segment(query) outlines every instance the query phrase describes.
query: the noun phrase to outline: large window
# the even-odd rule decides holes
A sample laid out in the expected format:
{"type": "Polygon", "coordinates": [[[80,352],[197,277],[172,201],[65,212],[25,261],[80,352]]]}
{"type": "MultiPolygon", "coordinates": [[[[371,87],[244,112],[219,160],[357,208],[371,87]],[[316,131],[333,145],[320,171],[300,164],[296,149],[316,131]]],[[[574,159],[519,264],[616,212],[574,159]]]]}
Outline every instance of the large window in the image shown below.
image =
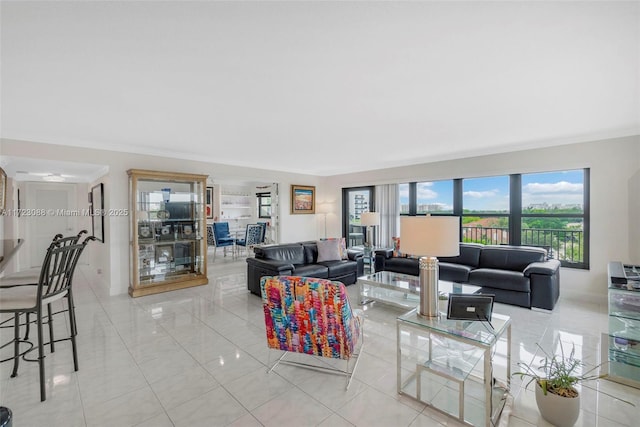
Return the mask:
{"type": "Polygon", "coordinates": [[[406,215],[445,214],[453,214],[453,198],[454,200],[453,180],[447,180],[443,181],[405,183],[399,184],[400,214],[406,215]]]}
{"type": "Polygon", "coordinates": [[[347,243],[349,247],[363,245],[365,241],[365,227],[361,225],[361,214],[365,212],[374,211],[375,202],[374,198],[375,192],[375,187],[371,187],[348,188],[343,190],[343,235],[347,237],[347,243]]]}
{"type": "Polygon", "coordinates": [[[399,184],[401,215],[452,214],[461,217],[461,241],[488,244],[504,244],[538,246],[547,249],[549,257],[561,260],[562,266],[589,269],[589,169],[459,179],[421,183],[415,182],[399,184]]]}
{"type": "MultiPolygon", "coordinates": [[[[400,204],[400,215],[410,215],[410,183],[403,183],[398,185],[399,198],[400,204]]],[[[415,182],[411,184],[415,187],[415,182]]]]}
{"type": "Polygon", "coordinates": [[[447,181],[419,182],[416,185],[416,214],[453,214],[453,180],[445,180],[447,181]]]}
{"type": "Polygon", "coordinates": [[[462,203],[462,242],[474,242],[486,244],[509,244],[509,221],[510,189],[508,176],[489,177],[466,179],[462,180],[463,184],[462,203]]]}
{"type": "Polygon", "coordinates": [[[527,174],[521,175],[521,195],[522,205],[521,228],[521,244],[545,247],[553,258],[557,258],[565,265],[573,265],[577,267],[586,267],[588,248],[585,237],[587,226],[588,216],[585,211],[586,186],[588,174],[587,170],[572,170],[568,171],[527,174]]]}

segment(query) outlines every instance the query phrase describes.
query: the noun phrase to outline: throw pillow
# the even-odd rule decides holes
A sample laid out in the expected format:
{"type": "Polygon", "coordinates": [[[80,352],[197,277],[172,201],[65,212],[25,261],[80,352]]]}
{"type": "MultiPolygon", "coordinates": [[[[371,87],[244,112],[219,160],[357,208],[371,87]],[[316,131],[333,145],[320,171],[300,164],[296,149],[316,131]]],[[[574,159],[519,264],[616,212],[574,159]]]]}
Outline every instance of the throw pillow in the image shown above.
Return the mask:
{"type": "Polygon", "coordinates": [[[330,238],[326,238],[321,240],[338,240],[340,243],[340,247],[341,259],[345,259],[344,260],[348,259],[348,254],[346,246],[346,239],[343,237],[339,238],[334,237],[330,238]]]}
{"type": "Polygon", "coordinates": [[[321,240],[317,241],[318,255],[317,262],[332,261],[337,261],[342,260],[342,257],[340,249],[341,245],[339,240],[335,239],[330,240],[321,240]]]}
{"type": "Polygon", "coordinates": [[[392,237],[393,243],[394,241],[393,256],[396,257],[407,257],[407,255],[402,253],[400,249],[400,238],[398,237],[392,237]]]}
{"type": "Polygon", "coordinates": [[[399,257],[400,255],[400,238],[398,237],[392,237],[393,245],[394,243],[393,250],[393,257],[399,257]]]}

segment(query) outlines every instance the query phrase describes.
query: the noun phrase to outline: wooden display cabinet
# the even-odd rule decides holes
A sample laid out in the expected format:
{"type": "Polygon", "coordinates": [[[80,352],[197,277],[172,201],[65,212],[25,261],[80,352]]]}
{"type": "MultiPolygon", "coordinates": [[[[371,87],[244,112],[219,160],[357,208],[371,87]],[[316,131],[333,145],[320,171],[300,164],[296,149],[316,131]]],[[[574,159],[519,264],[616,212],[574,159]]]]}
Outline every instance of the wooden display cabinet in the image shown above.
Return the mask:
{"type": "Polygon", "coordinates": [[[130,296],[136,297],[206,284],[208,283],[206,262],[207,256],[205,213],[205,202],[206,175],[175,173],[133,169],[127,171],[129,180],[131,223],[130,228],[130,296]]]}

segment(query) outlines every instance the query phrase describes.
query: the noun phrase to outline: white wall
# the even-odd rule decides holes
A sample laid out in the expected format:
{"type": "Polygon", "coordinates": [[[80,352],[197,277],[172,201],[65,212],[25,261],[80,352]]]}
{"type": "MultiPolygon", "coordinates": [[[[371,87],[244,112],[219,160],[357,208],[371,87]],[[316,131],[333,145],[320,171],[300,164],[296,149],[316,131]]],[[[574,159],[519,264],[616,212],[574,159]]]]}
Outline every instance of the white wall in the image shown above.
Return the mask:
{"type": "MultiPolygon", "coordinates": [[[[591,171],[591,203],[590,270],[582,270],[563,268],[561,272],[561,296],[577,298],[606,297],[606,275],[607,263],[612,260],[640,263],[638,244],[640,233],[636,224],[640,214],[638,189],[640,185],[640,136],[631,137],[498,154],[357,173],[332,176],[322,181],[321,197],[341,201],[341,188],[365,185],[460,178],[573,169],[589,167],[591,171]]],[[[332,233],[339,233],[340,221],[331,221],[332,233]]],[[[338,202],[336,210],[340,212],[341,206],[338,202]]],[[[393,145],[389,143],[389,150],[393,150],[393,145]]]]}
{"type": "MultiPolygon", "coordinates": [[[[5,268],[4,273],[9,274],[16,271],[30,268],[30,266],[40,264],[41,259],[32,260],[30,255],[29,238],[29,229],[31,222],[42,218],[26,215],[17,216],[13,210],[13,214],[2,217],[1,232],[8,238],[17,238],[26,239],[10,264],[5,268]]],[[[8,184],[7,209],[18,209],[18,189],[20,192],[21,209],[28,208],[27,193],[28,182],[10,179],[8,184]]],[[[75,184],[53,183],[43,183],[38,184],[60,187],[70,187],[74,193],[75,205],[67,206],[71,210],[77,210],[88,209],[88,189],[87,184],[79,183],[75,184]]],[[[71,219],[71,230],[59,230],[66,235],[85,229],[91,234],[91,226],[90,217],[80,215],[71,219]]],[[[80,259],[80,265],[89,263],[86,257],[80,259]]]]}
{"type": "MultiPolygon", "coordinates": [[[[109,174],[99,180],[105,182],[105,209],[129,209],[127,170],[133,168],[164,171],[196,173],[209,175],[213,181],[219,180],[230,181],[235,179],[241,181],[276,182],[280,183],[280,242],[289,242],[317,239],[317,221],[315,215],[290,215],[289,189],[292,184],[318,186],[318,178],[313,176],[202,162],[178,160],[172,158],[141,155],[22,141],[0,139],[3,155],[56,160],[97,163],[108,166],[109,174]]],[[[94,273],[99,265],[108,265],[100,279],[108,284],[110,295],[126,293],[129,283],[129,216],[105,216],[105,232],[108,249],[93,251],[91,259],[98,264],[92,267],[94,273]],[[108,257],[108,263],[103,259],[96,261],[100,257],[108,257]]]]}
{"type": "MultiPolygon", "coordinates": [[[[324,220],[323,215],[290,215],[290,184],[317,185],[317,202],[332,202],[333,212],[327,215],[327,235],[341,236],[341,189],[345,187],[391,183],[485,176],[515,173],[537,172],[590,167],[591,171],[591,210],[590,271],[562,268],[561,290],[563,297],[585,298],[606,296],[606,267],[609,260],[640,263],[639,234],[635,220],[640,213],[637,188],[640,184],[640,136],[623,138],[431,163],[320,178],[312,176],[143,155],[138,155],[12,140],[0,140],[5,155],[94,163],[98,160],[109,167],[109,174],[105,179],[105,208],[128,208],[128,182],[126,170],[132,168],[208,174],[215,180],[228,180],[271,182],[280,182],[281,243],[315,239],[323,234],[324,220]]],[[[129,281],[129,217],[107,217],[105,222],[108,250],[97,256],[109,256],[109,294],[126,293],[129,281]]]]}

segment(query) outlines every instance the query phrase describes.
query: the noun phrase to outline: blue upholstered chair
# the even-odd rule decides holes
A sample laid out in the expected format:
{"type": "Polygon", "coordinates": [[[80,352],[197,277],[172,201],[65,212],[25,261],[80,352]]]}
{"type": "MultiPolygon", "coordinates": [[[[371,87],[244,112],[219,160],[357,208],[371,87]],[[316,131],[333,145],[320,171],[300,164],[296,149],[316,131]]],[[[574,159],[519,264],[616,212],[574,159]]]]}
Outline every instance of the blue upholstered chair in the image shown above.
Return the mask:
{"type": "Polygon", "coordinates": [[[216,254],[218,248],[223,247],[223,255],[226,256],[226,251],[229,246],[232,250],[232,255],[235,248],[236,241],[231,235],[229,230],[229,226],[228,222],[213,222],[213,234],[215,246],[214,251],[214,262],[216,254]]]}

